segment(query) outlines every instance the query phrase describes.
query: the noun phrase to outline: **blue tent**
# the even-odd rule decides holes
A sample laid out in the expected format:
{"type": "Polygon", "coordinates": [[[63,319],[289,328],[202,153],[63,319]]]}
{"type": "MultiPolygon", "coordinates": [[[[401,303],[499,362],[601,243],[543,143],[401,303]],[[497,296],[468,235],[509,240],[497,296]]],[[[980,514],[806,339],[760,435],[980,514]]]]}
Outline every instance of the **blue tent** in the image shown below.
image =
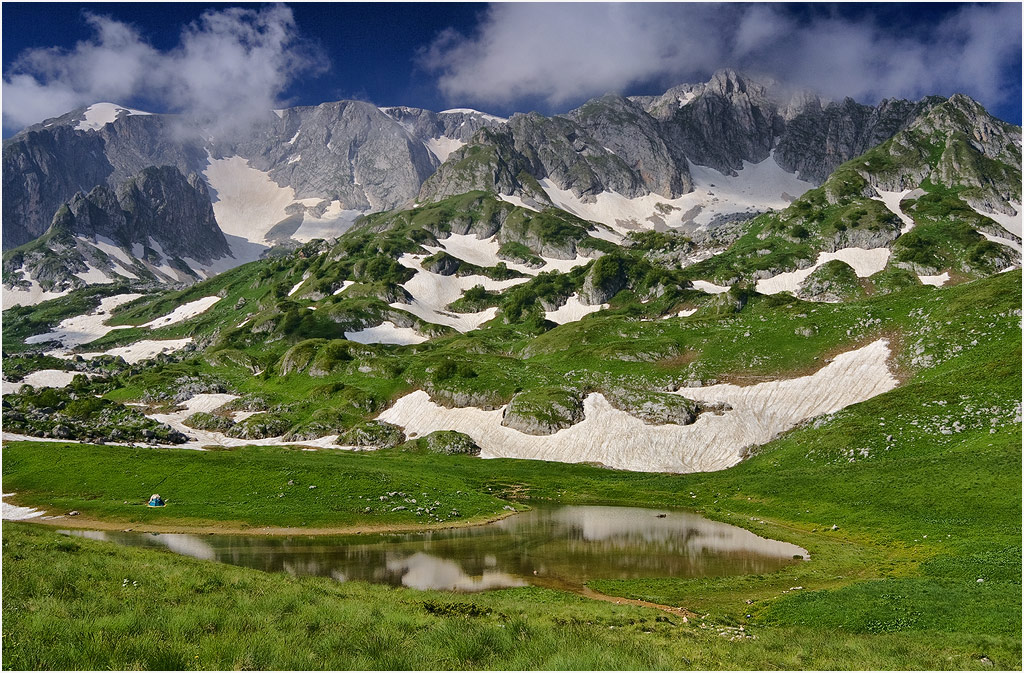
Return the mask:
{"type": "Polygon", "coordinates": [[[164,507],[166,503],[159,494],[153,494],[150,499],[148,503],[148,507],[164,507]]]}

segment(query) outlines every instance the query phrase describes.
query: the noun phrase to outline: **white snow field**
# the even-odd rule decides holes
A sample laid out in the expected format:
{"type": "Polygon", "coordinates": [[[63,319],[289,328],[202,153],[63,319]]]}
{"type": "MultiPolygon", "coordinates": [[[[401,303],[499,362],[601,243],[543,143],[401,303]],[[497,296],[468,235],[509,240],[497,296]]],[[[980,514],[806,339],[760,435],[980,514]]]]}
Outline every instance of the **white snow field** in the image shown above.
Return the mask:
{"type": "MultiPolygon", "coordinates": [[[[236,439],[219,432],[193,429],[182,422],[192,414],[200,411],[208,413],[213,412],[238,396],[228,394],[199,394],[182,403],[184,409],[164,414],[147,414],[147,417],[168,425],[190,437],[190,441],[172,447],[188,449],[200,449],[204,446],[215,445],[230,447],[265,445],[295,445],[324,448],[356,450],[365,450],[365,447],[351,447],[334,444],[338,435],[331,435],[312,440],[306,440],[298,442],[284,442],[281,436],[256,440],[248,439],[236,439]]],[[[236,412],[230,415],[237,422],[258,414],[259,412],[236,412]]]]}
{"type": "Polygon", "coordinates": [[[570,260],[550,258],[537,255],[546,263],[541,267],[535,268],[501,259],[498,255],[500,247],[496,236],[485,239],[479,239],[473,234],[450,234],[447,238],[439,240],[440,246],[422,246],[432,253],[444,250],[449,254],[471,264],[484,267],[488,267],[503,263],[509,268],[531,276],[555,270],[563,273],[590,262],[593,258],[578,255],[570,260]]]}
{"type": "Polygon", "coordinates": [[[693,425],[648,425],[627,413],[613,408],[600,393],[592,393],[584,402],[585,420],[550,436],[531,436],[501,425],[503,410],[486,411],[476,408],[445,408],[434,403],[422,389],[404,396],[377,418],[403,427],[407,434],[421,436],[437,430],[457,430],[470,436],[483,450],[482,457],[504,457],[571,462],[598,462],[614,468],[642,471],[682,473],[725,469],[741,461],[746,447],[763,444],[806,419],[836,411],[893,389],[898,384],[885,363],[890,353],[887,341],[883,339],[835,357],[833,361],[812,375],[743,387],[729,384],[684,389],[678,394],[699,401],[728,403],[734,408],[720,415],[703,413],[693,425]]]}
{"type": "Polygon", "coordinates": [[[76,130],[98,130],[107,124],[115,121],[119,113],[124,111],[131,115],[151,115],[152,113],[140,111],[115,104],[107,102],[100,102],[92,105],[86,110],[84,119],[76,126],[76,130]]]}
{"type": "Polygon", "coordinates": [[[830,261],[837,260],[843,261],[852,267],[859,278],[868,277],[883,270],[888,262],[891,252],[888,248],[880,248],[868,249],[853,247],[841,249],[835,252],[825,252],[819,253],[814,265],[804,269],[779,274],[770,278],[758,280],[756,284],[756,291],[763,294],[774,294],[785,291],[795,293],[798,289],[800,284],[819,267],[830,261]]]}
{"type": "MultiPolygon", "coordinates": [[[[28,344],[33,344],[55,341],[66,350],[95,340],[115,329],[124,329],[128,326],[109,326],[104,323],[111,317],[113,309],[144,295],[131,293],[111,296],[101,299],[100,303],[93,313],[76,316],[63,320],[53,332],[29,337],[24,341],[28,344]]],[[[59,348],[56,352],[63,352],[59,348]]]]}
{"type": "Polygon", "coordinates": [[[7,520],[17,521],[30,519],[42,516],[45,512],[41,510],[13,505],[2,500],[17,494],[13,493],[3,493],[0,499],[0,518],[7,520]]]}
{"type": "Polygon", "coordinates": [[[693,288],[709,294],[719,294],[727,292],[730,289],[729,286],[721,286],[707,281],[699,280],[693,280],[691,283],[693,288]]]}
{"type": "Polygon", "coordinates": [[[592,313],[608,308],[610,304],[589,305],[583,304],[580,300],[578,294],[573,293],[564,304],[553,311],[545,311],[545,318],[560,325],[580,320],[584,317],[592,313]]]}
{"type": "Polygon", "coordinates": [[[170,353],[184,348],[194,341],[190,337],[181,339],[153,340],[142,340],[125,346],[117,347],[101,352],[80,353],[84,359],[92,359],[103,355],[120,356],[129,364],[135,364],[144,360],[152,358],[162,353],[170,353]]]}
{"type": "Polygon", "coordinates": [[[132,271],[133,263],[131,258],[128,253],[117,245],[114,241],[98,235],[94,240],[87,242],[107,255],[119,268],[115,268],[113,272],[131,279],[138,279],[137,274],[132,271]]]}
{"type": "Polygon", "coordinates": [[[873,198],[884,203],[889,210],[898,216],[904,225],[901,229],[901,234],[905,234],[913,228],[915,224],[912,218],[904,213],[900,206],[900,202],[913,192],[921,192],[923,195],[923,190],[906,190],[898,192],[885,191],[875,188],[879,196],[873,198]]]}
{"type": "Polygon", "coordinates": [[[466,143],[458,139],[442,137],[427,139],[424,143],[428,150],[442,163],[447,160],[451,153],[465,145],[466,143]]]}
{"type": "Polygon", "coordinates": [[[48,300],[57,298],[67,295],[71,290],[52,292],[44,291],[37,281],[26,271],[21,271],[30,285],[29,288],[11,288],[3,287],[0,291],[2,298],[2,310],[6,310],[15,306],[31,306],[48,300]]]}
{"type": "Polygon", "coordinates": [[[989,233],[980,230],[979,233],[988,240],[1010,248],[1020,253],[1022,249],[1021,244],[1013,240],[1006,238],[989,234],[989,233]]]}
{"type": "Polygon", "coordinates": [[[220,300],[220,297],[214,296],[208,296],[181,305],[174,309],[171,313],[141,325],[141,327],[152,328],[157,328],[164,327],[182,322],[201,314],[210,308],[220,300]]]}
{"type": "Polygon", "coordinates": [[[939,287],[943,286],[950,278],[948,272],[944,272],[941,274],[932,276],[922,275],[918,275],[919,280],[924,284],[939,287]]]}
{"type": "Polygon", "coordinates": [[[404,327],[397,327],[393,322],[385,321],[379,325],[362,329],[358,331],[344,333],[345,338],[351,341],[364,344],[392,344],[405,345],[416,344],[425,342],[428,338],[416,332],[413,328],[404,327]]]}
{"type": "Polygon", "coordinates": [[[736,176],[727,176],[709,167],[690,165],[690,171],[694,181],[694,190],[675,199],[670,199],[654,193],[631,199],[615,192],[606,191],[596,195],[593,203],[584,203],[569,190],[563,190],[546,178],[539,181],[554,204],[585,219],[603,223],[624,234],[631,230],[652,228],[659,217],[667,227],[676,227],[688,222],[705,226],[717,215],[785,208],[793,200],[815,186],[785,171],[770,156],[758,164],[746,162],[736,176]],[[660,203],[673,209],[667,214],[662,214],[655,208],[660,203]]]}
{"type": "Polygon", "coordinates": [[[445,276],[427,271],[422,268],[421,261],[426,257],[405,253],[398,259],[399,263],[417,271],[413,278],[401,286],[413,296],[413,303],[392,302],[390,306],[407,311],[428,322],[449,326],[461,332],[471,331],[496,315],[496,309],[491,308],[477,313],[455,313],[446,309],[447,305],[461,297],[463,292],[477,285],[481,285],[488,290],[502,290],[528,281],[528,278],[518,278],[500,281],[477,275],[467,276],[445,276]]]}
{"type": "Polygon", "coordinates": [[[442,111],[437,114],[446,114],[455,113],[470,114],[479,116],[483,119],[496,122],[503,123],[508,122],[507,118],[500,117],[473,109],[467,108],[455,108],[442,111]]]}
{"type": "MultiPolygon", "coordinates": [[[[215,192],[213,206],[217,223],[228,238],[237,237],[256,244],[269,245],[266,235],[274,226],[289,217],[288,207],[296,203],[309,207],[315,206],[325,199],[313,198],[297,199],[293,187],[280,187],[270,178],[269,174],[249,166],[247,160],[237,155],[221,159],[210,159],[204,175],[215,192]]],[[[345,232],[361,213],[357,211],[343,209],[340,201],[334,200],[318,218],[307,211],[303,213],[301,223],[291,237],[303,242],[318,238],[335,237],[345,232]]],[[[244,252],[236,250],[233,244],[232,249],[236,259],[235,266],[251,260],[244,252]]]]}
{"type": "MultiPolygon", "coordinates": [[[[66,359],[72,357],[71,351],[78,346],[89,343],[117,329],[125,329],[131,326],[110,326],[104,323],[110,318],[114,308],[142,296],[141,294],[122,294],[103,298],[95,312],[64,319],[53,332],[26,338],[28,344],[55,342],[58,346],[45,354],[66,359]]],[[[130,365],[151,358],[158,354],[179,350],[193,342],[191,338],[165,340],[145,340],[100,352],[80,353],[83,358],[90,359],[103,355],[122,356],[130,365]]],[[[197,302],[192,302],[157,320],[172,319],[167,324],[180,321],[199,313],[197,302]]],[[[211,297],[196,301],[209,303],[211,297]]],[[[163,326],[150,323],[144,326],[163,326]]]]}
{"type": "MultiPolygon", "coordinates": [[[[35,388],[51,387],[58,388],[67,387],[79,372],[48,369],[34,371],[26,375],[21,382],[15,383],[4,380],[2,382],[2,394],[17,393],[25,385],[29,385],[35,388]]],[[[90,377],[91,374],[84,374],[90,377]]]]}
{"type": "Polygon", "coordinates": [[[1021,210],[1023,204],[1012,202],[1009,204],[1015,211],[1016,215],[1009,215],[1001,213],[992,213],[976,209],[976,212],[993,220],[1009,232],[1021,238],[1022,234],[1022,215],[1021,210]]]}
{"type": "Polygon", "coordinates": [[[521,197],[513,195],[498,194],[497,197],[502,200],[512,204],[513,205],[531,210],[535,212],[539,212],[538,209],[525,203],[521,197]]]}

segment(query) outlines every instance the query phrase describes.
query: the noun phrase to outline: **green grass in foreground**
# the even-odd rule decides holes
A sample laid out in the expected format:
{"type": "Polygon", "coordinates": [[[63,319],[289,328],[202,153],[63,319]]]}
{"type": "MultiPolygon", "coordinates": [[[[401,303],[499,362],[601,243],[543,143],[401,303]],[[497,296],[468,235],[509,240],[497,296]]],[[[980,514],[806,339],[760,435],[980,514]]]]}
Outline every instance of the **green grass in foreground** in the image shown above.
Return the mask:
{"type": "Polygon", "coordinates": [[[258,447],[207,453],[54,443],[6,443],[3,452],[3,483],[21,504],[129,523],[277,526],[404,526],[419,523],[414,513],[382,507],[378,496],[387,491],[425,492],[460,511],[460,520],[494,515],[513,499],[687,508],[808,549],[812,560],[769,575],[718,578],[596,581],[589,586],[604,593],[687,607],[707,617],[686,626],[655,621],[662,613],[593,602],[550,590],[520,589],[461,596],[270,575],[91,541],[67,540],[29,525],[4,526],[4,665],[13,668],[405,668],[753,668],[956,669],[1021,667],[1021,474],[1019,273],[920,296],[921,308],[907,313],[918,325],[902,335],[902,359],[915,374],[900,388],[787,432],[736,467],[717,473],[678,475],[630,473],[576,465],[421,454],[397,449],[365,453],[258,447]],[[159,491],[172,505],[154,512],[136,504],[159,491]],[[462,604],[441,618],[423,608],[430,601],[462,604]],[[731,640],[737,627],[757,638],[731,640]],[[141,584],[122,589],[124,577],[141,584]]]}
{"type": "Polygon", "coordinates": [[[394,669],[655,669],[858,668],[981,669],[984,655],[999,668],[1019,666],[1019,650],[1011,637],[959,634],[939,639],[904,633],[868,635],[812,627],[748,628],[753,638],[737,637],[738,631],[700,622],[687,623],[654,610],[601,603],[546,589],[524,588],[469,595],[416,591],[306,577],[298,578],[203,562],[158,551],[117,547],[90,540],[66,538],[50,530],[25,524],[6,524],[3,531],[4,629],[4,669],[394,669]]]}

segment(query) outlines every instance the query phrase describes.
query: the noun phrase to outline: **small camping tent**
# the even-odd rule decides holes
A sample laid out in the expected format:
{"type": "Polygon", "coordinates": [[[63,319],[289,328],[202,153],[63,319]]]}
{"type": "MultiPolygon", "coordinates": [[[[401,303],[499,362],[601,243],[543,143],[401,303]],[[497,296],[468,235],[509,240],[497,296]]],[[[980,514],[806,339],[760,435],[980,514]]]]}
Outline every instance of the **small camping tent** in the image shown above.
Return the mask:
{"type": "Polygon", "coordinates": [[[148,507],[164,507],[165,503],[159,494],[153,494],[150,499],[148,503],[148,507]]]}

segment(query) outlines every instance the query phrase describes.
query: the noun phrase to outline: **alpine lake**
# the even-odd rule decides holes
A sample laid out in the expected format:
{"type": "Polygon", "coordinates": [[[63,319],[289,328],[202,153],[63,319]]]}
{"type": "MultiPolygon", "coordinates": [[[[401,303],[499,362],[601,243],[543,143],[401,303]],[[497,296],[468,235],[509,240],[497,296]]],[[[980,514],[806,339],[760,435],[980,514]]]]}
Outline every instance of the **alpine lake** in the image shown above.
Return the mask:
{"type": "Polygon", "coordinates": [[[483,525],[411,533],[332,536],[209,535],[65,530],[65,534],[115,542],[123,545],[166,549],[183,555],[271,572],[332,577],[339,581],[357,580],[412,588],[469,592],[532,585],[584,593],[586,582],[597,579],[673,577],[682,578],[769,573],[807,558],[806,551],[792,544],[762,538],[747,530],[686,512],[610,506],[539,507],[483,525]]]}

